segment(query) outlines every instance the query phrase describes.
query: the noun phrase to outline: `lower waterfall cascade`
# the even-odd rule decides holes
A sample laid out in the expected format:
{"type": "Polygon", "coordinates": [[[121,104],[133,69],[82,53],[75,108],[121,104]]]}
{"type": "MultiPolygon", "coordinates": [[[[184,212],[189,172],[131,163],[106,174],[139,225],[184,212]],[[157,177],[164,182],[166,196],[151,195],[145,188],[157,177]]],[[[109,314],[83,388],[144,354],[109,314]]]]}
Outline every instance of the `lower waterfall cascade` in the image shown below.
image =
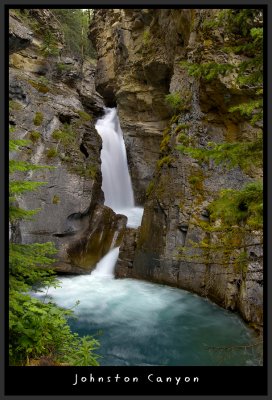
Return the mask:
{"type": "MultiPolygon", "coordinates": [[[[259,356],[254,347],[255,334],[236,314],[221,308],[207,299],[178,288],[131,279],[114,279],[114,269],[120,249],[116,247],[100,260],[93,272],[88,275],[72,276],[59,278],[60,287],[50,288],[48,293],[34,294],[42,298],[48,295],[60,306],[71,309],[78,299],[80,304],[75,308],[76,321],[72,319],[70,323],[71,329],[81,335],[94,335],[100,342],[100,365],[105,366],[155,365],[170,366],[214,366],[219,365],[244,366],[259,365],[259,356]],[[223,353],[215,348],[227,348],[223,353]],[[227,350],[235,347],[235,351],[227,350]]],[[[126,152],[121,130],[115,109],[106,109],[104,117],[97,121],[96,128],[103,140],[102,159],[102,186],[105,196],[105,204],[117,212],[128,216],[128,226],[136,227],[140,225],[143,211],[141,207],[135,207],[132,187],[127,165],[126,152]]]]}

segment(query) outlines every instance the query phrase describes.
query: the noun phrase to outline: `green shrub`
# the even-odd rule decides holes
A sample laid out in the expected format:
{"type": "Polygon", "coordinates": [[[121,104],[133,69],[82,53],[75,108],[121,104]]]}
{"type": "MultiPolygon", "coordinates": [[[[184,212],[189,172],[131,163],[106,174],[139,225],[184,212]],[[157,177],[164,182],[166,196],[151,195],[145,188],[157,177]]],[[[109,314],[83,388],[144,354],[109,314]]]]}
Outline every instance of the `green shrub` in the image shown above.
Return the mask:
{"type": "MultiPolygon", "coordinates": [[[[175,114],[178,112],[189,110],[191,106],[192,94],[190,91],[186,91],[182,93],[184,94],[182,99],[181,96],[179,92],[174,92],[169,94],[165,96],[165,102],[172,110],[175,114]]],[[[176,123],[179,117],[180,116],[173,116],[170,122],[172,123],[176,123]]]]}
{"type": "Polygon", "coordinates": [[[43,36],[43,45],[41,49],[41,51],[42,55],[47,56],[55,56],[59,55],[59,51],[60,51],[58,47],[57,41],[55,36],[50,30],[46,30],[46,31],[43,36]]]}
{"type": "Polygon", "coordinates": [[[97,174],[97,167],[94,165],[90,165],[90,164],[86,166],[85,176],[90,178],[95,179],[97,174]]]}
{"type": "Polygon", "coordinates": [[[34,125],[39,126],[42,124],[43,120],[43,113],[39,112],[36,112],[35,116],[33,120],[34,125]]]}
{"type": "Polygon", "coordinates": [[[48,158],[52,158],[56,157],[58,153],[56,148],[50,147],[52,148],[50,148],[46,151],[46,155],[48,158]]]}
{"type": "Polygon", "coordinates": [[[29,137],[32,142],[35,143],[41,138],[41,136],[40,132],[36,131],[31,131],[29,137]]]}
{"type": "Polygon", "coordinates": [[[179,92],[174,92],[165,96],[165,101],[167,105],[171,108],[176,111],[180,109],[183,103],[181,96],[179,92]]]}
{"type": "Polygon", "coordinates": [[[261,228],[263,224],[263,185],[261,181],[255,181],[257,182],[249,183],[240,190],[226,189],[221,191],[219,198],[211,203],[209,207],[210,216],[211,222],[219,218],[226,224],[236,224],[243,221],[257,229],[261,228]]]}
{"type": "Polygon", "coordinates": [[[192,189],[200,191],[203,190],[203,181],[204,177],[202,173],[200,171],[199,173],[193,174],[188,178],[188,181],[192,188],[192,189]]]}
{"type": "Polygon", "coordinates": [[[59,140],[63,145],[67,145],[72,144],[75,142],[76,135],[74,131],[72,129],[71,125],[65,123],[62,129],[56,130],[52,133],[52,138],[56,140],[59,140]]]}
{"type": "Polygon", "coordinates": [[[64,72],[68,72],[72,70],[73,69],[73,65],[69,64],[61,63],[57,63],[56,65],[57,71],[61,73],[64,72]]]}

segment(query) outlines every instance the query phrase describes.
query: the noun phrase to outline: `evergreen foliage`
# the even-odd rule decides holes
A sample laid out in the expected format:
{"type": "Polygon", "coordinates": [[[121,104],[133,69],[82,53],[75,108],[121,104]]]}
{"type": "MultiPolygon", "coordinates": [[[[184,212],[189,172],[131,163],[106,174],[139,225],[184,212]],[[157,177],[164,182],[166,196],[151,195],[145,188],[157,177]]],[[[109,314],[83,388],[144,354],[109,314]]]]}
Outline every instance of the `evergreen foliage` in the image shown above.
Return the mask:
{"type": "Polygon", "coordinates": [[[234,66],[230,64],[218,64],[214,62],[205,63],[199,64],[195,64],[187,62],[182,62],[181,61],[180,66],[187,69],[189,75],[204,79],[207,81],[211,81],[211,80],[216,78],[220,75],[224,75],[228,72],[232,71],[234,68],[234,66]]]}
{"type": "Polygon", "coordinates": [[[236,190],[228,189],[221,191],[219,198],[215,200],[209,205],[208,209],[210,213],[210,221],[214,222],[220,218],[222,224],[233,225],[238,224],[242,222],[248,225],[253,229],[261,229],[263,222],[263,185],[261,181],[256,181],[246,185],[240,190],[236,190]]]}
{"type": "Polygon", "coordinates": [[[91,22],[92,10],[70,9],[52,9],[51,11],[59,22],[64,35],[65,46],[64,49],[65,53],[72,56],[82,58],[82,59],[86,57],[95,58],[95,51],[88,37],[89,26],[91,22]]]}
{"type": "Polygon", "coordinates": [[[262,167],[263,145],[262,137],[260,135],[255,141],[249,142],[238,142],[217,144],[210,141],[206,147],[207,148],[193,147],[187,146],[183,144],[177,146],[177,149],[197,160],[204,163],[208,163],[213,160],[216,165],[220,164],[229,169],[238,166],[246,172],[251,172],[252,168],[256,167],[260,168],[262,167]]]}
{"type": "MultiPolygon", "coordinates": [[[[94,352],[99,346],[98,341],[88,336],[81,338],[76,334],[71,332],[67,319],[72,316],[72,310],[66,310],[53,304],[48,297],[42,301],[32,297],[26,292],[37,291],[42,287],[56,286],[57,282],[53,272],[50,268],[55,261],[53,257],[56,252],[55,246],[51,243],[20,244],[11,242],[9,250],[9,357],[10,365],[29,365],[34,360],[47,356],[52,365],[98,365],[98,357],[94,352]]],[[[25,192],[34,190],[45,183],[14,179],[12,175],[44,167],[32,165],[22,161],[10,160],[10,172],[11,176],[9,188],[10,196],[10,213],[9,217],[11,226],[20,219],[30,218],[39,210],[23,210],[16,205],[16,198],[25,192]]],[[[11,140],[9,145],[10,151],[17,151],[20,147],[25,146],[28,142],[24,140],[11,140]]]]}
{"type": "MultiPolygon", "coordinates": [[[[198,243],[191,241],[179,251],[179,259],[188,262],[232,266],[243,273],[247,270],[250,255],[247,249],[250,245],[257,246],[262,246],[263,206],[263,186],[261,181],[254,181],[247,184],[239,190],[227,189],[220,192],[207,208],[209,215],[209,221],[197,218],[191,223],[202,229],[204,236],[203,240],[198,243]],[[249,234],[254,231],[258,239],[249,244],[249,234]]],[[[182,67],[187,69],[189,75],[208,81],[229,73],[235,71],[237,77],[235,83],[239,89],[251,89],[252,97],[248,102],[237,104],[228,110],[232,113],[238,113],[253,126],[262,126],[263,112],[263,87],[263,23],[262,11],[258,9],[227,9],[219,12],[218,18],[212,21],[205,21],[203,26],[207,31],[212,28],[219,27],[223,29],[224,35],[228,37],[228,46],[223,49],[226,53],[232,53],[242,55],[243,60],[237,65],[226,63],[218,64],[213,62],[196,64],[197,63],[181,63],[182,67]]],[[[183,153],[188,155],[202,163],[213,163],[228,168],[239,167],[249,174],[254,175],[254,169],[262,167],[263,147],[262,135],[260,131],[255,140],[249,141],[226,143],[219,144],[211,142],[204,146],[197,146],[188,140],[184,134],[179,139],[182,144],[176,147],[183,153]]],[[[195,185],[199,183],[195,177],[191,176],[188,182],[195,185]]]]}

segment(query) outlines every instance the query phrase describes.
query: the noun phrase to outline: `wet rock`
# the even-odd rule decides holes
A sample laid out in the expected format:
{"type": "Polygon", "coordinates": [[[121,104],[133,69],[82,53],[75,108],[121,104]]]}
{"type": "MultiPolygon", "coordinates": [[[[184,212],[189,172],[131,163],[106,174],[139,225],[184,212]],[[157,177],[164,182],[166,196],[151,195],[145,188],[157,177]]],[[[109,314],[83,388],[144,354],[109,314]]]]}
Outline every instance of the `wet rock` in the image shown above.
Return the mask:
{"type": "MultiPolygon", "coordinates": [[[[127,217],[115,214],[109,207],[98,205],[92,211],[85,214],[77,215],[72,217],[77,220],[81,219],[81,231],[76,233],[75,238],[69,243],[65,242],[65,252],[67,255],[71,267],[70,271],[74,272],[78,269],[79,273],[83,269],[88,272],[92,270],[100,259],[108,253],[108,251],[121,245],[127,220],[127,217]],[[86,229],[82,229],[85,223],[86,229]]],[[[62,271],[61,264],[59,264],[57,268],[58,271],[62,271]]],[[[61,258],[65,261],[64,254],[61,258]]],[[[68,272],[66,268],[64,272],[68,272]]]]}
{"type": "Polygon", "coordinates": [[[123,240],[120,249],[118,260],[115,269],[115,278],[129,278],[133,276],[132,270],[133,266],[133,261],[134,259],[137,240],[139,229],[127,228],[124,232],[123,240]]]}

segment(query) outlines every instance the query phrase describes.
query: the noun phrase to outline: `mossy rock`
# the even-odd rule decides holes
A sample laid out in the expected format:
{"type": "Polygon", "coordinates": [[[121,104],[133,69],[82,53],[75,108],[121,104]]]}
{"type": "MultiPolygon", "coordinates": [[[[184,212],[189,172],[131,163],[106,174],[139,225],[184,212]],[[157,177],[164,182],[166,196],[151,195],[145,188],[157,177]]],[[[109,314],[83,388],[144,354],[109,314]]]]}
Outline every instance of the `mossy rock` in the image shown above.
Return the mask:
{"type": "Polygon", "coordinates": [[[22,109],[22,105],[18,102],[14,100],[10,100],[9,103],[9,111],[20,111],[22,109]]]}
{"type": "Polygon", "coordinates": [[[41,139],[41,133],[37,131],[31,131],[29,135],[29,139],[34,143],[35,143],[39,140],[41,139]]]}
{"type": "Polygon", "coordinates": [[[87,122],[92,120],[92,116],[86,112],[81,110],[78,110],[77,112],[81,120],[82,121],[87,122]]]}
{"type": "Polygon", "coordinates": [[[33,87],[40,92],[44,94],[48,93],[50,90],[50,88],[41,82],[39,82],[32,80],[28,80],[28,81],[31,85],[33,87]]]}
{"type": "Polygon", "coordinates": [[[42,124],[44,117],[42,112],[36,112],[35,116],[33,120],[34,125],[39,126],[42,124]]]}

